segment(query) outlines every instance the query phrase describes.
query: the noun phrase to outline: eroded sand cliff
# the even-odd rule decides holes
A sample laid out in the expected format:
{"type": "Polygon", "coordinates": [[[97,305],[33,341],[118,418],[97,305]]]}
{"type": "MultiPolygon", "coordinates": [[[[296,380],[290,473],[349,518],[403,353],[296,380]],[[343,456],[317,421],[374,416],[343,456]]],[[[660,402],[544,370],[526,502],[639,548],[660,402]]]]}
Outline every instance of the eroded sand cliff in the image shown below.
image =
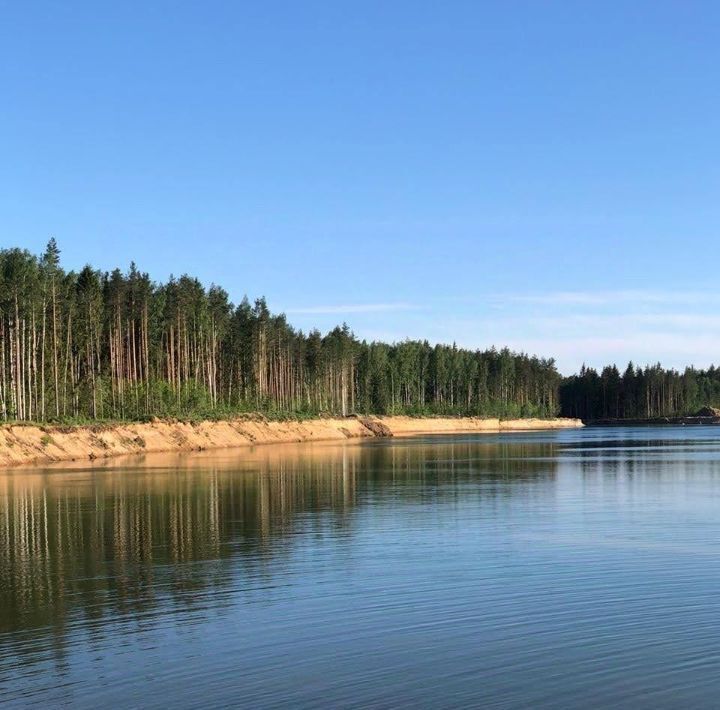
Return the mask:
{"type": "Polygon", "coordinates": [[[408,436],[426,434],[447,434],[469,432],[486,433],[582,427],[582,423],[575,419],[531,419],[509,420],[449,417],[424,418],[402,417],[370,417],[326,418],[301,421],[269,421],[257,416],[224,421],[210,421],[195,423],[169,421],[69,427],[57,426],[13,425],[0,427],[0,468],[30,463],[49,463],[58,461],[89,460],[114,456],[154,452],[175,452],[236,447],[260,444],[313,441],[323,441],[390,436],[408,436]]]}

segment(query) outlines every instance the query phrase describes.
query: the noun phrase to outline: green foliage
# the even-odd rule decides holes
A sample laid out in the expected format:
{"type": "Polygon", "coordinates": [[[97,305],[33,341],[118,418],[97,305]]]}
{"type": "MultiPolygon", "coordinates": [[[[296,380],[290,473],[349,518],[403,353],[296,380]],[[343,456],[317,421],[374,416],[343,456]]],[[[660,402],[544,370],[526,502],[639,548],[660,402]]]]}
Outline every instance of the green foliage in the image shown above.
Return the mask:
{"type": "Polygon", "coordinates": [[[720,407],[720,370],[712,366],[706,370],[687,368],[682,372],[670,369],[663,369],[660,364],[639,368],[630,362],[622,375],[615,365],[605,367],[600,374],[592,368],[583,367],[579,374],[564,379],[560,388],[561,404],[561,413],[565,416],[579,417],[585,420],[668,417],[692,415],[705,405],[720,407]]]}
{"type": "Polygon", "coordinates": [[[87,265],[79,273],[62,271],[57,244],[52,239],[41,258],[19,249],[0,250],[0,419],[22,421],[78,422],[146,419],[156,417],[189,420],[225,418],[255,412],[277,419],[357,413],[425,415],[524,416],[553,416],[559,408],[558,390],[560,379],[553,361],[493,348],[482,351],[410,340],[393,344],[359,341],[345,323],[324,335],[315,330],[305,334],[290,327],[284,315],[273,315],[262,298],[233,305],[223,289],[213,284],[208,288],[187,274],[158,285],[132,263],[127,271],[100,272],[87,265]]]}

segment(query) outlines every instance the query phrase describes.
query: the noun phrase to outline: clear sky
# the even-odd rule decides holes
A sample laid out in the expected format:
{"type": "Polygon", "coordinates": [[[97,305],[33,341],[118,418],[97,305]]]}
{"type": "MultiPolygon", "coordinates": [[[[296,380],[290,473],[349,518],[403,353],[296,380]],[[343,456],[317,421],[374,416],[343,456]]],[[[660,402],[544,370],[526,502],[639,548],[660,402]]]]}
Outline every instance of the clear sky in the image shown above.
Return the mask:
{"type": "Polygon", "coordinates": [[[659,361],[672,366],[720,362],[719,230],[720,222],[720,4],[713,2],[512,2],[427,2],[404,0],[389,2],[0,2],[0,244],[41,251],[49,236],[56,236],[67,268],[127,266],[132,260],[158,280],[185,272],[224,286],[235,300],[262,295],[297,326],[326,328],[345,319],[359,336],[392,340],[416,336],[481,348],[496,344],[556,356],[564,373],[586,363],[659,361]]]}

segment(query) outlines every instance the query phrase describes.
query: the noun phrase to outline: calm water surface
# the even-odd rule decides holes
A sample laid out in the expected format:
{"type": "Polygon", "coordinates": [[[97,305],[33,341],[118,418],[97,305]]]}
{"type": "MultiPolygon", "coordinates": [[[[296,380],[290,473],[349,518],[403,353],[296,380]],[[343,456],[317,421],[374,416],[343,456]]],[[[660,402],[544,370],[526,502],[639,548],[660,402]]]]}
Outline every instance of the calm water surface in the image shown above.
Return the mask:
{"type": "Polygon", "coordinates": [[[720,428],[605,429],[496,436],[464,436],[284,447],[109,462],[105,466],[26,469],[0,473],[0,704],[87,707],[464,707],[716,707],[720,697],[720,428]]]}

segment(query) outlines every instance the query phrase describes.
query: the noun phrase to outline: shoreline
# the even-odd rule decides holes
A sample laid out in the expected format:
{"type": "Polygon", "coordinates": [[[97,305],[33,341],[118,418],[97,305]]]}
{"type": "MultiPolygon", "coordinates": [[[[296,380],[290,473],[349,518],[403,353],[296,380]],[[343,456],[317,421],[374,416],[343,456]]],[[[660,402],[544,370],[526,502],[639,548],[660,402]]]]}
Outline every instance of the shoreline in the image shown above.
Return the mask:
{"type": "Polygon", "coordinates": [[[619,427],[658,426],[713,426],[720,425],[720,417],[716,416],[711,416],[689,415],[690,416],[667,417],[636,418],[628,419],[606,419],[590,420],[586,422],[586,426],[597,427],[619,427]]]}
{"type": "Polygon", "coordinates": [[[244,447],[267,444],[331,441],[370,438],[404,437],[439,434],[521,432],[583,427],[580,419],[524,419],[502,420],[495,418],[452,417],[366,416],[352,416],[344,418],[320,418],[301,421],[270,421],[256,415],[227,420],[194,423],[158,420],[146,423],[122,423],[73,426],[18,424],[0,426],[0,469],[33,464],[47,464],[65,461],[90,461],[120,456],[153,453],[184,452],[244,447]]]}

